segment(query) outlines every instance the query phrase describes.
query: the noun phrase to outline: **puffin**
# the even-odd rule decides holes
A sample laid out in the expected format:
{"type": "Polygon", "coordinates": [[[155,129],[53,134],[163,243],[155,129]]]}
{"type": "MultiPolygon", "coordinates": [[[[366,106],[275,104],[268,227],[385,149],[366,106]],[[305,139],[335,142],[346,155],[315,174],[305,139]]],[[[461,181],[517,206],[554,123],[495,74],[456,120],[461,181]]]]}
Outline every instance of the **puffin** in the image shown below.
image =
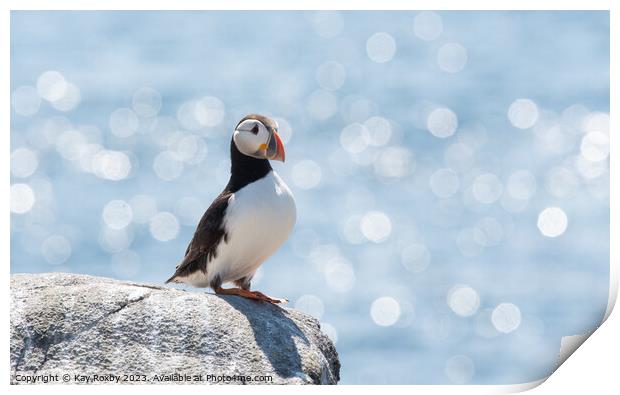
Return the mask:
{"type": "Polygon", "coordinates": [[[250,289],[251,281],[258,268],[281,247],[288,237],[296,221],[296,203],[290,189],[272,167],[269,160],[285,162],[284,145],[278,133],[278,124],[273,120],[260,114],[251,114],[242,118],[234,129],[230,145],[231,172],[229,182],[204,213],[186,250],[184,257],[166,283],[182,283],[201,288],[210,287],[217,294],[234,295],[275,304],[288,302],[286,299],[275,298],[250,289]],[[223,288],[224,283],[232,283],[237,287],[223,288]]]}

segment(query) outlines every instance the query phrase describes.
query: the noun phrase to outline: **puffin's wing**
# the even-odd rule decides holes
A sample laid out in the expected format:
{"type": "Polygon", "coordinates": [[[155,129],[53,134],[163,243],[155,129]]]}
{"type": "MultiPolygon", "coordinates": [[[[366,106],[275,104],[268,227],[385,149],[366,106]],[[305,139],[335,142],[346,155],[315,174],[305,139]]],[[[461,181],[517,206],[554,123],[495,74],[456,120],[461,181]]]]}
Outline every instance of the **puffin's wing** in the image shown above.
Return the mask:
{"type": "Polygon", "coordinates": [[[214,201],[203,215],[198,225],[194,235],[186,251],[184,259],[176,268],[174,275],[165,282],[168,283],[179,277],[184,277],[196,271],[200,270],[206,272],[208,262],[217,256],[217,248],[222,240],[225,242],[228,236],[224,224],[224,220],[229,200],[232,195],[232,192],[222,192],[214,201]]]}

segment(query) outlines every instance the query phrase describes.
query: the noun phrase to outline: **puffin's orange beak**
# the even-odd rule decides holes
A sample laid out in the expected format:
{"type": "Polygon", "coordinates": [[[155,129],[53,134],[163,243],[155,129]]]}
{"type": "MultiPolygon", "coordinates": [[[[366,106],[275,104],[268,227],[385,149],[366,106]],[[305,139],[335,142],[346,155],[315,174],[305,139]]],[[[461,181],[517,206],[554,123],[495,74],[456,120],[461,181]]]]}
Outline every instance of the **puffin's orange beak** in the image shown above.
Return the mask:
{"type": "Polygon", "coordinates": [[[274,160],[278,160],[284,162],[285,160],[285,156],[284,145],[280,137],[277,132],[274,131],[273,135],[274,135],[276,143],[276,151],[275,155],[271,158],[269,159],[274,160]]]}

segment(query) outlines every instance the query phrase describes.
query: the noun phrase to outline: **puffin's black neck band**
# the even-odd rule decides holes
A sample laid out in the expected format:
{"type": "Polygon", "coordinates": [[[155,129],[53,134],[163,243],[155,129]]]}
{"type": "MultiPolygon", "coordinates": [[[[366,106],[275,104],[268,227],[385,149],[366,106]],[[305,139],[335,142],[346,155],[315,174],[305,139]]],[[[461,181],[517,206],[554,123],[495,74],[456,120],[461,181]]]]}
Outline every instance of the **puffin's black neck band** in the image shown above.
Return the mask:
{"type": "Polygon", "coordinates": [[[273,169],[267,159],[259,159],[245,155],[239,151],[234,142],[234,140],[231,140],[230,152],[231,160],[231,176],[227,186],[226,185],[226,190],[234,193],[249,184],[266,176],[273,169]]]}

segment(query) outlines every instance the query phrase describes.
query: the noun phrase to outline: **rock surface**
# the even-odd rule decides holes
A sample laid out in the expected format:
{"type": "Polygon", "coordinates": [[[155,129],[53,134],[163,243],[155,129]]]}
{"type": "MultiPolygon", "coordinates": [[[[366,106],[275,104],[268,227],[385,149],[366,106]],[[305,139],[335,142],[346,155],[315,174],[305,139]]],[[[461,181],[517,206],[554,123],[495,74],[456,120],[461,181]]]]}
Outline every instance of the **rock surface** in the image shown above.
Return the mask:
{"type": "Polygon", "coordinates": [[[242,376],[252,378],[251,384],[273,383],[278,384],[334,384],[338,382],[340,365],[334,345],[321,331],[317,320],[297,311],[235,296],[221,296],[75,274],[54,273],[50,274],[16,274],[11,277],[11,383],[23,383],[29,377],[57,375],[61,384],[68,373],[71,383],[80,382],[80,374],[98,382],[108,379],[140,383],[179,382],[244,384],[242,376]],[[255,377],[259,375],[271,376],[272,380],[255,377]]]}

